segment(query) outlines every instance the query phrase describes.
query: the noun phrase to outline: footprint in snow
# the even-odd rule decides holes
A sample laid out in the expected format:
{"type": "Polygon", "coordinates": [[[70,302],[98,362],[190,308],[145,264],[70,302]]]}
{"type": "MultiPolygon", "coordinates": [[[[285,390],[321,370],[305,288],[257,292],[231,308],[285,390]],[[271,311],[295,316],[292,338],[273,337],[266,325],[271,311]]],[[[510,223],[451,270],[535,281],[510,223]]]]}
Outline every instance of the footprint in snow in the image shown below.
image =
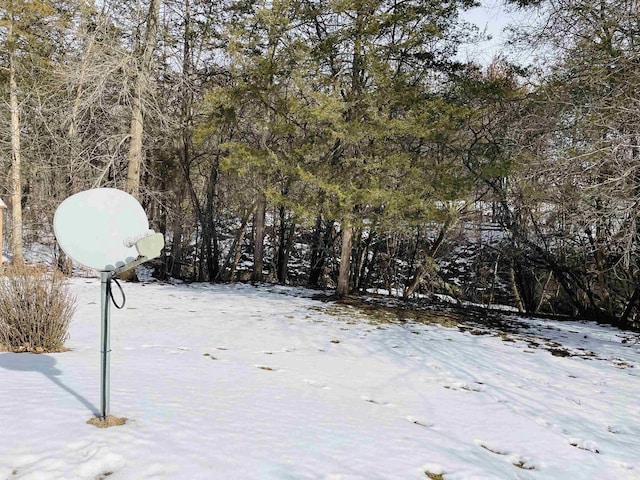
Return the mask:
{"type": "Polygon", "coordinates": [[[480,392],[484,389],[482,387],[483,383],[479,382],[470,383],[462,382],[453,382],[442,386],[447,389],[459,391],[460,390],[474,392],[480,392]]]}
{"type": "Polygon", "coordinates": [[[254,366],[262,370],[269,371],[280,371],[277,369],[275,369],[269,366],[263,365],[256,365],[254,366]]]}
{"type": "Polygon", "coordinates": [[[536,423],[553,431],[564,435],[568,435],[569,432],[561,426],[555,423],[550,422],[546,419],[543,417],[538,417],[534,419],[536,423]]]}
{"type": "Polygon", "coordinates": [[[394,406],[391,403],[381,400],[372,399],[372,398],[365,396],[361,396],[361,399],[365,400],[366,402],[378,405],[385,406],[394,406]]]}
{"type": "Polygon", "coordinates": [[[181,355],[190,350],[188,347],[177,347],[176,349],[170,350],[167,352],[173,354],[177,354],[181,355]]]}
{"type": "Polygon", "coordinates": [[[596,454],[600,454],[601,452],[596,442],[593,441],[574,438],[569,438],[568,443],[573,446],[582,450],[588,451],[596,454]]]}
{"type": "Polygon", "coordinates": [[[507,450],[494,445],[490,445],[485,442],[479,441],[475,441],[476,444],[485,450],[493,454],[507,457],[507,460],[514,466],[520,469],[525,470],[536,470],[536,466],[529,457],[524,457],[518,454],[511,453],[507,450]]]}
{"type": "Polygon", "coordinates": [[[509,455],[509,461],[516,467],[523,470],[536,470],[536,466],[530,460],[520,456],[521,455],[509,455]]]}
{"type": "Polygon", "coordinates": [[[627,431],[625,427],[621,425],[608,425],[607,427],[607,431],[614,434],[623,434],[627,433],[627,431]]]}
{"type": "Polygon", "coordinates": [[[497,446],[491,444],[487,442],[479,441],[481,440],[477,440],[473,442],[475,443],[482,448],[487,451],[494,454],[499,455],[506,455],[509,453],[508,450],[505,450],[497,446]]]}
{"type": "Polygon", "coordinates": [[[330,389],[330,387],[326,386],[326,385],[316,381],[308,379],[304,379],[304,382],[313,387],[324,389],[330,389]]]}
{"type": "Polygon", "coordinates": [[[412,423],[426,428],[431,428],[435,426],[436,425],[423,419],[411,416],[407,416],[406,419],[412,423]]]}
{"type": "Polygon", "coordinates": [[[93,442],[85,441],[75,441],[77,442],[72,442],[66,445],[65,449],[71,452],[74,451],[72,452],[83,450],[92,446],[93,442]]]}

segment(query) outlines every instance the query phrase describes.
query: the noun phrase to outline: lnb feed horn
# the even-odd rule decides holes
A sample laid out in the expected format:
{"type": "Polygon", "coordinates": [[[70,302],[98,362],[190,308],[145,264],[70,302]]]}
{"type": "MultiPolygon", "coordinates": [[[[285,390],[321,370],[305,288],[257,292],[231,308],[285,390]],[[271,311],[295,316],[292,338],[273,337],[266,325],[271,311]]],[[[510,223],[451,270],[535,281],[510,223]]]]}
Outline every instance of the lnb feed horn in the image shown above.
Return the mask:
{"type": "Polygon", "coordinates": [[[155,233],[138,239],[134,244],[140,256],[145,258],[148,260],[154,259],[160,256],[161,252],[164,247],[164,236],[160,233],[155,233]]]}

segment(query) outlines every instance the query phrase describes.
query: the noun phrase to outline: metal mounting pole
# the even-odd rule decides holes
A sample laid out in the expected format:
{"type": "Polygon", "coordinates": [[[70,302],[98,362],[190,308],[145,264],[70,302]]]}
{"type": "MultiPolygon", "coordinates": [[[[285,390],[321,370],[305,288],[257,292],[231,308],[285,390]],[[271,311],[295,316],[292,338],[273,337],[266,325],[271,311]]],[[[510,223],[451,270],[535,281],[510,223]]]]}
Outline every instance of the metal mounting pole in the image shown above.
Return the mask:
{"type": "Polygon", "coordinates": [[[109,414],[110,390],[110,300],[108,297],[108,286],[112,273],[110,272],[101,272],[101,379],[100,398],[101,418],[106,420],[109,414]]]}

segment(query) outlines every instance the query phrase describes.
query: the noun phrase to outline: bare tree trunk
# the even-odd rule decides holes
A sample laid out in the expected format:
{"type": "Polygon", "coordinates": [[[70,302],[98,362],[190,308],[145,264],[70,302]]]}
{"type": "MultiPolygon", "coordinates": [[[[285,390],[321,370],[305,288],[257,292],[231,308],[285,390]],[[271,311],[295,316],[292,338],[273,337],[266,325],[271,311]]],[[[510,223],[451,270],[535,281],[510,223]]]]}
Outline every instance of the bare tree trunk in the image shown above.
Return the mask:
{"type": "Polygon", "coordinates": [[[288,256],[286,249],[287,245],[287,236],[286,213],[286,209],[282,204],[279,208],[279,219],[278,242],[276,265],[276,275],[279,284],[286,284],[286,267],[288,256]]]}
{"type": "Polygon", "coordinates": [[[500,259],[500,253],[498,253],[497,257],[494,264],[492,279],[491,284],[489,291],[489,297],[486,303],[486,308],[490,308],[492,306],[494,298],[495,290],[496,285],[498,281],[498,270],[500,259]]]}
{"type": "Polygon", "coordinates": [[[137,199],[140,200],[140,176],[142,161],[142,147],[143,125],[144,120],[142,111],[139,87],[137,87],[132,106],[132,116],[129,134],[130,141],[127,159],[128,164],[126,181],[125,186],[125,190],[137,199]]]}
{"type": "Polygon", "coordinates": [[[327,256],[327,251],[329,247],[333,242],[333,233],[334,221],[327,221],[323,231],[323,227],[322,214],[317,217],[312,248],[312,252],[310,272],[308,283],[308,287],[319,287],[322,274],[327,256]]]}
{"type": "Polygon", "coordinates": [[[545,297],[547,290],[548,287],[553,276],[553,271],[549,271],[547,278],[543,287],[542,288],[539,300],[533,313],[538,313],[544,302],[545,297]]]}
{"type": "Polygon", "coordinates": [[[514,262],[512,259],[509,269],[509,275],[510,283],[513,295],[519,312],[524,314],[525,308],[523,304],[522,299],[519,292],[515,276],[515,271],[514,262]]]}
{"type": "Polygon", "coordinates": [[[218,159],[216,158],[215,164],[211,166],[210,174],[208,179],[207,188],[207,197],[202,228],[203,251],[205,264],[206,264],[207,276],[208,281],[212,282],[218,279],[219,273],[219,258],[218,237],[216,221],[214,213],[215,200],[218,177],[218,159]]]}
{"type": "Polygon", "coordinates": [[[247,220],[243,222],[243,224],[239,231],[237,235],[237,240],[232,264],[231,264],[229,276],[229,280],[233,281],[234,276],[241,257],[242,251],[242,243],[246,232],[246,228],[248,223],[248,216],[247,220]]]}
{"type": "Polygon", "coordinates": [[[69,122],[69,126],[67,134],[70,139],[74,139],[77,138],[78,132],[77,128],[78,114],[80,110],[82,93],[84,86],[87,70],[93,50],[93,48],[95,41],[95,33],[90,35],[87,46],[83,53],[80,68],[78,84],[75,90],[75,97],[69,122]]]}
{"type": "Polygon", "coordinates": [[[293,243],[295,236],[295,232],[296,222],[294,216],[291,220],[289,227],[285,249],[283,265],[282,266],[282,271],[283,283],[286,283],[288,276],[288,265],[289,259],[292,249],[293,243]]]}
{"type": "MultiPolygon", "coordinates": [[[[403,298],[409,298],[419,286],[423,278],[427,271],[424,264],[424,260],[419,263],[407,288],[403,294],[403,298]]],[[[440,230],[439,234],[428,253],[429,258],[433,259],[444,242],[447,233],[455,223],[455,219],[448,219],[443,225],[440,230]]]]}
{"type": "Polygon", "coordinates": [[[253,212],[253,206],[249,209],[248,209],[242,219],[241,225],[237,232],[233,242],[230,248],[223,268],[224,280],[233,282],[234,277],[237,266],[241,257],[242,249],[242,244],[250,218],[253,212]]]}
{"type": "Polygon", "coordinates": [[[183,200],[187,192],[187,188],[186,181],[183,175],[177,175],[178,186],[175,197],[176,209],[171,223],[172,241],[170,255],[167,260],[167,274],[174,278],[181,278],[182,272],[181,273],[184,254],[182,244],[184,229],[184,215],[183,200]]]}
{"type": "Polygon", "coordinates": [[[366,249],[364,240],[363,242],[364,229],[362,227],[354,230],[352,241],[352,246],[353,260],[351,265],[350,274],[352,285],[357,289],[360,282],[360,275],[362,270],[363,256],[366,249]]]}
{"type": "Polygon", "coordinates": [[[627,326],[632,312],[635,306],[640,299],[640,286],[636,286],[623,312],[618,321],[620,327],[627,326]]]}
{"type": "Polygon", "coordinates": [[[181,215],[177,215],[174,219],[172,231],[173,237],[170,256],[167,268],[169,275],[174,278],[181,278],[181,272],[183,252],[182,246],[183,226],[181,215]]]}
{"type": "MultiPolygon", "coordinates": [[[[178,160],[178,164],[182,174],[178,178],[179,185],[176,191],[176,214],[173,224],[173,240],[171,252],[171,264],[169,270],[172,277],[180,278],[184,252],[182,246],[182,242],[184,230],[184,221],[183,217],[184,211],[182,204],[183,199],[188,189],[189,197],[196,213],[196,218],[200,219],[202,212],[190,178],[191,153],[190,148],[190,129],[191,95],[188,89],[182,91],[181,116],[181,126],[180,137],[174,140],[178,160]]],[[[184,36],[182,74],[184,82],[189,74],[191,65],[190,56],[190,5],[189,0],[185,0],[184,19],[184,36]]]]}
{"type": "MultiPolygon", "coordinates": [[[[23,263],[23,258],[22,203],[21,150],[20,121],[18,98],[18,92],[15,69],[15,58],[12,51],[9,55],[10,106],[11,118],[11,148],[12,152],[11,173],[11,195],[10,193],[12,212],[12,233],[11,244],[14,263],[23,263]]],[[[10,24],[8,37],[13,39],[13,25],[10,24]]]]}
{"type": "Polygon", "coordinates": [[[257,205],[254,214],[254,262],[253,271],[251,277],[251,281],[258,282],[263,281],[264,246],[265,230],[266,199],[261,192],[257,201],[257,205]]]}
{"type": "Polygon", "coordinates": [[[342,229],[342,237],[341,256],[336,294],[340,297],[346,297],[349,293],[349,278],[351,259],[351,255],[353,232],[353,228],[350,223],[344,221],[342,229]]]}
{"type": "MultiPolygon", "coordinates": [[[[279,284],[286,284],[287,278],[287,269],[290,250],[292,243],[295,226],[295,220],[292,215],[289,225],[287,222],[287,213],[285,205],[280,205],[278,209],[279,224],[278,229],[278,241],[276,261],[276,277],[279,284]]],[[[288,194],[291,180],[288,180],[281,191],[282,195],[286,198],[288,194]]]]}
{"type": "Polygon", "coordinates": [[[372,254],[370,255],[372,245],[376,236],[376,232],[370,231],[365,243],[365,247],[362,252],[360,258],[360,265],[358,277],[357,288],[361,291],[366,291],[368,287],[368,282],[371,276],[371,266],[375,257],[376,251],[375,247],[372,254]]]}
{"type": "Polygon", "coordinates": [[[423,279],[426,272],[426,270],[422,261],[416,268],[414,272],[413,276],[406,290],[404,291],[403,296],[404,298],[408,298],[412,296],[419,286],[423,279]]]}
{"type": "Polygon", "coordinates": [[[375,268],[374,270],[373,266],[376,266],[377,260],[382,244],[381,240],[376,240],[374,244],[373,250],[371,254],[371,259],[367,261],[366,276],[361,284],[359,288],[364,291],[366,291],[371,283],[371,279],[374,273],[375,268]]]}
{"type": "Polygon", "coordinates": [[[0,204],[0,274],[2,274],[3,264],[3,244],[4,246],[3,237],[3,229],[4,211],[6,207],[3,203],[1,206],[0,204]]]}
{"type": "MultiPolygon", "coordinates": [[[[594,232],[589,226],[585,230],[590,244],[592,248],[597,274],[597,279],[596,288],[597,294],[600,299],[598,306],[604,309],[611,314],[613,313],[611,301],[605,269],[605,259],[602,235],[602,227],[597,225],[594,232]]],[[[596,202],[597,206],[596,208],[599,214],[602,216],[599,198],[596,202]]]]}
{"type": "Polygon", "coordinates": [[[125,190],[136,198],[140,199],[140,175],[142,163],[142,149],[144,125],[144,115],[142,101],[142,97],[147,85],[148,79],[151,69],[153,54],[156,44],[160,0],[151,0],[147,17],[144,42],[139,48],[142,52],[141,64],[137,73],[133,90],[133,97],[129,137],[130,141],[127,159],[128,164],[125,190]]]}

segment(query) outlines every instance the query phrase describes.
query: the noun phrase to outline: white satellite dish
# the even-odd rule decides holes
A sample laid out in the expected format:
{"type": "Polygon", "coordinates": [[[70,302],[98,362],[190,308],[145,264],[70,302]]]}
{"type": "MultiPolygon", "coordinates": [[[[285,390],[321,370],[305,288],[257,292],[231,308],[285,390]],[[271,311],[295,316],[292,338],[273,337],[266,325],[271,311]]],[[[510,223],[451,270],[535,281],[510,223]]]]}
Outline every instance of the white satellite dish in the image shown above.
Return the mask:
{"type": "MultiPolygon", "coordinates": [[[[101,335],[101,418],[106,421],[109,415],[110,339],[110,300],[113,301],[110,284],[117,274],[159,256],[164,244],[163,235],[150,230],[147,217],[141,205],[134,197],[123,191],[111,188],[99,188],[81,192],[69,197],[60,204],[54,215],[54,232],[61,249],[77,263],[101,272],[101,318],[102,322],[101,335]]],[[[120,309],[124,304],[124,296],[122,305],[115,305],[120,309]]]]}
{"type": "Polygon", "coordinates": [[[147,217],[141,205],[134,197],[123,191],[112,188],[99,188],[81,192],[69,197],[60,204],[54,215],[54,230],[57,241],[64,252],[76,262],[98,271],[112,271],[138,258],[138,253],[134,245],[127,243],[127,239],[134,238],[145,234],[149,229],[147,217]]]}

